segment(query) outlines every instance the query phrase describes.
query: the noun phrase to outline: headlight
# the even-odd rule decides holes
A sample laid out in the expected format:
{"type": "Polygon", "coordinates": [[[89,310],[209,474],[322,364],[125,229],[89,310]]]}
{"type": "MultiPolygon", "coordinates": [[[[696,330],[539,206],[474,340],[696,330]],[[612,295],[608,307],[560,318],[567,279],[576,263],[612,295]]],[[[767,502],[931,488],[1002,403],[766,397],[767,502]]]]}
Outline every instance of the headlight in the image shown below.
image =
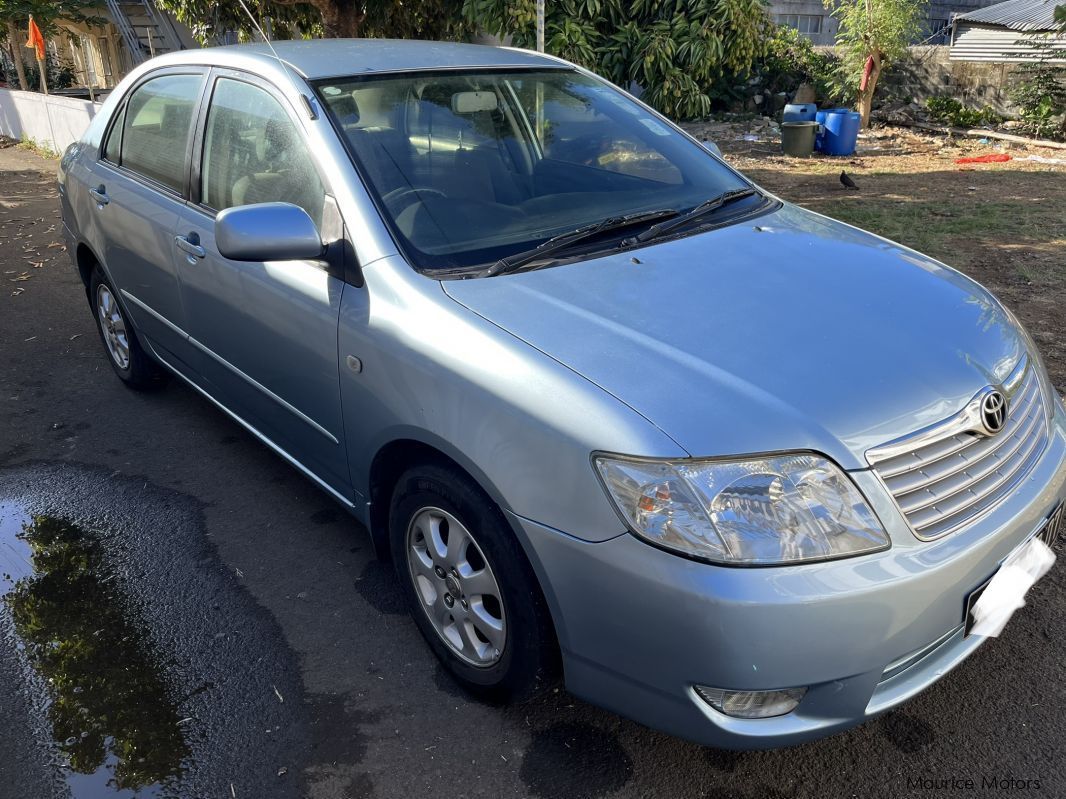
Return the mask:
{"type": "Polygon", "coordinates": [[[825,458],[812,454],[800,453],[747,459],[706,461],[692,460],[665,461],[596,456],[593,461],[612,500],[635,534],[666,549],[718,563],[754,565],[787,564],[852,556],[888,548],[890,540],[870,507],[848,476],[825,458]]]}

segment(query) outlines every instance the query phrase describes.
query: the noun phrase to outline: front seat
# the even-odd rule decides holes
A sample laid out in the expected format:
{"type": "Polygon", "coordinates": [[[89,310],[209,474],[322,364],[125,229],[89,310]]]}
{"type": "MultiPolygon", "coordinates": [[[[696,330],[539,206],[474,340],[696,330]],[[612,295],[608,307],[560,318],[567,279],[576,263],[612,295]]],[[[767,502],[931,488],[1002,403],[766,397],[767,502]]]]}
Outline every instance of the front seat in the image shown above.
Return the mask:
{"type": "Polygon", "coordinates": [[[303,176],[314,167],[302,156],[302,148],[294,146],[292,126],[288,121],[269,120],[261,131],[256,143],[257,170],[244,175],[235,182],[232,194],[233,205],[237,206],[268,202],[288,202],[302,207],[318,225],[320,221],[324,198],[314,189],[319,181],[308,181],[303,176]]]}

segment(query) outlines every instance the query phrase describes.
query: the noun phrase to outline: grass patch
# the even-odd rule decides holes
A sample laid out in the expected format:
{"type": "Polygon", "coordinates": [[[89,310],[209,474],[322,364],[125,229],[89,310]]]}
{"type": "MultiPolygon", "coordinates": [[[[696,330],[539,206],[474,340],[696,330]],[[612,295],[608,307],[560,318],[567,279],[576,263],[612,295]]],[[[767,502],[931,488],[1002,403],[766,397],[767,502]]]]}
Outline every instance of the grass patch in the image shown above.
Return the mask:
{"type": "Polygon", "coordinates": [[[816,211],[883,236],[953,265],[966,266],[977,252],[1022,245],[1039,249],[1048,245],[1061,231],[1061,218],[1056,222],[1053,213],[1042,213],[1031,208],[1021,213],[1017,202],[958,202],[948,205],[940,201],[864,199],[855,200],[834,200],[804,203],[816,211]]]}
{"type": "Polygon", "coordinates": [[[42,157],[54,160],[60,158],[61,154],[52,149],[48,145],[27,137],[21,140],[18,146],[29,151],[33,152],[42,157]]]}

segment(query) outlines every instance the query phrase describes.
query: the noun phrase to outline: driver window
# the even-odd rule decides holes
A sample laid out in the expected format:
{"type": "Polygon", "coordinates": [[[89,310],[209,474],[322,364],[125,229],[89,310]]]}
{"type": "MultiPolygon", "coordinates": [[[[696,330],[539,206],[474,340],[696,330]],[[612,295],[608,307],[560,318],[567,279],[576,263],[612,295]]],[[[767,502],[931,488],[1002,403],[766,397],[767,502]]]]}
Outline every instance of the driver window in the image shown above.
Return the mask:
{"type": "Polygon", "coordinates": [[[216,84],[208,115],[202,167],[202,203],[217,211],[236,206],[268,202],[288,202],[303,208],[321,229],[325,191],[300,132],[276,100],[262,89],[238,80],[220,78],[216,84]]]}

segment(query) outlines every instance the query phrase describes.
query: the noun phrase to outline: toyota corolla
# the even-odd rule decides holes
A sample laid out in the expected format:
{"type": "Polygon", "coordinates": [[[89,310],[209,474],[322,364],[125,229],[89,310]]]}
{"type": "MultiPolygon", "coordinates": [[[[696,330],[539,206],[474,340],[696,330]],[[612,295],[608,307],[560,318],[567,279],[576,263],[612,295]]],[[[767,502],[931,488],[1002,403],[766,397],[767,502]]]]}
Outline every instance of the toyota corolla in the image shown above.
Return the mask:
{"type": "Polygon", "coordinates": [[[393,561],[416,622],[435,655],[470,690],[518,700],[561,678],[571,693],[652,726],[714,747],[759,748],[796,743],[846,728],[902,702],[949,672],[997,629],[988,612],[1018,606],[1026,584],[995,579],[1006,569],[1035,578],[1058,534],[1066,482],[1066,412],[1029,337],[1011,313],[972,279],[910,249],[787,203],[755,185],[659,114],[609,83],[560,59],[521,50],[441,43],[335,40],[194,50],[152,59],[123,80],[61,162],[60,189],[67,239],[114,373],[131,388],[149,389],[176,375],[350,510],[393,561]]]}

